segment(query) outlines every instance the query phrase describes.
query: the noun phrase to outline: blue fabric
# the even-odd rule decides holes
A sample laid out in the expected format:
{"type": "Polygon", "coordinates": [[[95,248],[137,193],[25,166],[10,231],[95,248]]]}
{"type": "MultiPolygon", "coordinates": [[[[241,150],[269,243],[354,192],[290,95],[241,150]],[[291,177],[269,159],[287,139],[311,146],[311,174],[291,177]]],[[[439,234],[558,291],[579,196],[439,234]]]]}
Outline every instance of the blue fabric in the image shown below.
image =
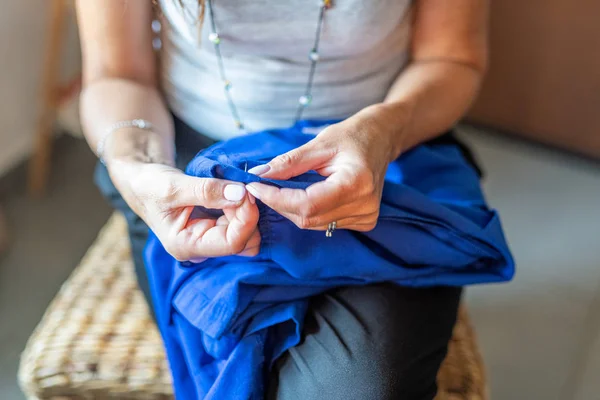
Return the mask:
{"type": "MultiPolygon", "coordinates": [[[[323,232],[300,230],[289,221],[259,202],[262,243],[260,254],[252,258],[233,256],[210,259],[200,264],[183,265],[172,258],[152,233],[147,246],[145,256],[159,328],[162,333],[173,377],[176,397],[180,399],[262,399],[267,373],[274,360],[287,349],[299,343],[308,298],[335,287],[389,281],[408,286],[463,285],[511,280],[514,272],[514,265],[503,235],[498,215],[487,207],[479,183],[479,178],[455,144],[424,144],[404,154],[390,165],[387,172],[377,227],[368,233],[337,230],[331,238],[326,238],[323,232]]],[[[265,179],[243,172],[246,165],[251,168],[305,143],[315,137],[304,132],[324,123],[303,121],[288,129],[265,131],[219,143],[200,153],[188,166],[187,173],[194,176],[222,178],[242,182],[261,182],[281,187],[304,188],[325,178],[311,172],[285,182],[265,179]]],[[[215,210],[196,210],[216,214],[215,210]]]]}

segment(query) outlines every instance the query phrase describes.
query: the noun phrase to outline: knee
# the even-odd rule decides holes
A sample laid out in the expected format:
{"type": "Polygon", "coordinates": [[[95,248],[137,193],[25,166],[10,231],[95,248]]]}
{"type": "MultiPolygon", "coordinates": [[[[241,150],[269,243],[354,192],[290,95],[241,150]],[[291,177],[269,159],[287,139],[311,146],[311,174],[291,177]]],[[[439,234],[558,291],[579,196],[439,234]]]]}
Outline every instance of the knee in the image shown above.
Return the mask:
{"type": "Polygon", "coordinates": [[[444,356],[445,352],[442,348],[434,354],[403,352],[397,352],[398,343],[381,343],[378,347],[366,342],[362,346],[354,349],[353,362],[342,368],[325,375],[321,383],[322,389],[325,393],[344,393],[338,398],[364,400],[395,400],[399,399],[422,400],[430,400],[434,398],[437,391],[436,378],[440,363],[444,356]]]}
{"type": "Polygon", "coordinates": [[[400,399],[419,400],[432,400],[437,392],[436,378],[440,357],[406,358],[396,358],[397,353],[385,346],[373,346],[372,342],[365,340],[362,346],[355,346],[347,349],[347,357],[341,357],[323,352],[323,359],[305,363],[299,354],[295,354],[293,349],[288,354],[277,379],[277,395],[268,398],[279,400],[348,400],[396,400],[400,399]]]}
{"type": "Polygon", "coordinates": [[[366,288],[348,288],[323,296],[313,303],[305,322],[305,339],[299,346],[289,349],[284,358],[279,362],[277,396],[273,399],[282,400],[342,399],[365,400],[409,399],[414,400],[430,400],[435,397],[437,372],[444,357],[455,319],[460,290],[408,290],[389,285],[380,285],[366,288]]]}

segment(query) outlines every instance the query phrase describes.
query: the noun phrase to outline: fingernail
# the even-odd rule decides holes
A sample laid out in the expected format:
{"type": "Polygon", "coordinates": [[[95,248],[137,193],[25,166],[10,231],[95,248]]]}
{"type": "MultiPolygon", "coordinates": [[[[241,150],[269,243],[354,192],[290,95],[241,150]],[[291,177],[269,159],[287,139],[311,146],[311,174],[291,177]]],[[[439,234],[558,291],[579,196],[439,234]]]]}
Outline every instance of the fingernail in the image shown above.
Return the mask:
{"type": "Polygon", "coordinates": [[[259,176],[267,172],[272,168],[267,164],[262,164],[264,165],[259,165],[248,170],[249,173],[259,176]]]}
{"type": "Polygon", "coordinates": [[[251,203],[252,204],[256,204],[256,199],[250,192],[248,196],[251,203]]]}
{"type": "Polygon", "coordinates": [[[260,200],[260,197],[258,193],[258,190],[249,184],[245,186],[249,193],[254,196],[256,198],[260,200]]]}
{"type": "Polygon", "coordinates": [[[246,193],[244,186],[230,184],[225,187],[223,194],[226,200],[230,201],[235,202],[241,201],[244,197],[246,193]]]}

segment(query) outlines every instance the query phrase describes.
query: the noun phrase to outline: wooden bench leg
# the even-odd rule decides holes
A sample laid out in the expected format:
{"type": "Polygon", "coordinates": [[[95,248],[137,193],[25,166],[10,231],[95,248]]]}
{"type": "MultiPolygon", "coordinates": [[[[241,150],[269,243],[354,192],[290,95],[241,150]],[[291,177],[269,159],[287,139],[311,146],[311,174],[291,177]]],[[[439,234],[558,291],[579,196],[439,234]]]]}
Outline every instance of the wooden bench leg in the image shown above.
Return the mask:
{"type": "Polygon", "coordinates": [[[34,153],[29,166],[28,186],[30,194],[39,196],[45,192],[50,168],[50,161],[53,137],[53,127],[59,100],[58,96],[60,64],[64,42],[64,34],[66,25],[67,7],[67,0],[51,0],[51,8],[48,32],[47,43],[42,84],[42,108],[39,119],[35,141],[34,153]]]}

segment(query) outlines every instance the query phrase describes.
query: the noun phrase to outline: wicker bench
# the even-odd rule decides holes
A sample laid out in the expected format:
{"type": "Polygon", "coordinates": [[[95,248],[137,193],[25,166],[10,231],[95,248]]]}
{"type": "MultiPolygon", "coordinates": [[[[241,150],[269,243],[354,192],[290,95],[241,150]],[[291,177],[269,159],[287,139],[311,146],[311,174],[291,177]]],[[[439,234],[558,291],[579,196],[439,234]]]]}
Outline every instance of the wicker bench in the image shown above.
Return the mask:
{"type": "MultiPolygon", "coordinates": [[[[130,258],[125,221],[115,214],[107,224],[80,264],[63,286],[32,335],[22,355],[19,373],[20,386],[29,399],[172,399],[171,379],[158,332],[149,315],[147,307],[137,287],[130,258]]],[[[462,308],[449,349],[449,353],[438,376],[440,391],[436,400],[487,400],[487,391],[483,367],[467,312],[462,308]]]]}

